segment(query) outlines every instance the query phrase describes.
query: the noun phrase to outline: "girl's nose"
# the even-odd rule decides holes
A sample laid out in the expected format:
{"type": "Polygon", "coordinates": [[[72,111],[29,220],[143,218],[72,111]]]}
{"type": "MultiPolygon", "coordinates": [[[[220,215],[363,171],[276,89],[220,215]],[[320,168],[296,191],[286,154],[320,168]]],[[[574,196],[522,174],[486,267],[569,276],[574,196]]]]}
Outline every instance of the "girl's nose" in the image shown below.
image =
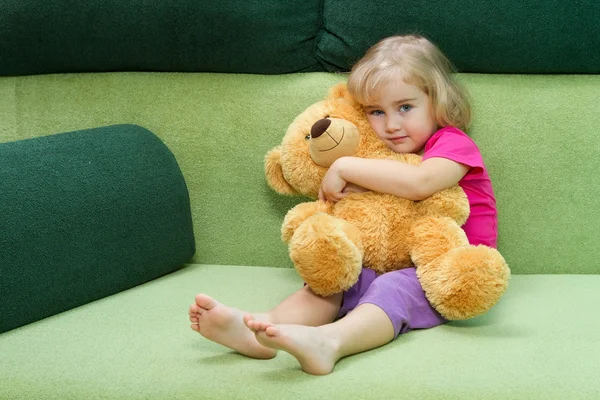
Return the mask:
{"type": "Polygon", "coordinates": [[[386,132],[391,133],[393,133],[401,129],[402,126],[399,118],[395,118],[391,117],[393,118],[387,118],[385,128],[386,128],[386,132]]]}

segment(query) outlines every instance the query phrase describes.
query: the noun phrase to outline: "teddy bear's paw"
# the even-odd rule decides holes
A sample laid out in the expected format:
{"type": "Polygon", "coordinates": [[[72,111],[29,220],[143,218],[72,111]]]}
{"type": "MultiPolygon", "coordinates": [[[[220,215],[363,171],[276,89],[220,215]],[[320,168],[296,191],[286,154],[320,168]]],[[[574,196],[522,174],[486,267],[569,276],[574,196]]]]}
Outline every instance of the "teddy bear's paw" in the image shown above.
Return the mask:
{"type": "Polygon", "coordinates": [[[447,217],[425,217],[416,221],[411,232],[413,244],[410,254],[413,261],[416,266],[426,265],[446,254],[452,249],[468,245],[469,243],[465,233],[458,225],[455,221],[447,217]]]}
{"type": "Polygon", "coordinates": [[[429,301],[441,315],[450,320],[461,320],[471,318],[485,313],[495,305],[507,288],[510,275],[510,271],[504,259],[496,249],[481,245],[479,246],[465,246],[454,249],[430,263],[417,268],[417,275],[429,301]]]}
{"type": "Polygon", "coordinates": [[[362,267],[363,253],[360,231],[353,225],[343,220],[331,216],[325,213],[317,213],[300,225],[291,239],[289,248],[290,256],[299,274],[314,292],[322,296],[328,296],[349,289],[358,279],[362,267]]]}
{"type": "Polygon", "coordinates": [[[331,214],[333,206],[332,203],[319,200],[317,201],[301,203],[289,210],[284,219],[282,226],[281,233],[282,239],[285,243],[289,243],[298,227],[309,218],[319,212],[331,214]]]}

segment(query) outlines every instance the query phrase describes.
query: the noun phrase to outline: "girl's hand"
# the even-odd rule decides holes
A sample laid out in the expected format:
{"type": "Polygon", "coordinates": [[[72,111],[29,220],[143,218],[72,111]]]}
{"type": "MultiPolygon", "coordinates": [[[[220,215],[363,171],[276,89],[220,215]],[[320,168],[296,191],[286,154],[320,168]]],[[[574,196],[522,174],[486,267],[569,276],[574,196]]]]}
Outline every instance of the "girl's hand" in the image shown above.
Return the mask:
{"type": "Polygon", "coordinates": [[[371,190],[368,189],[350,182],[348,182],[344,188],[342,192],[345,196],[346,195],[353,193],[361,193],[366,192],[371,190]]]}
{"type": "Polygon", "coordinates": [[[347,185],[347,183],[340,175],[337,168],[335,168],[335,162],[327,172],[322,182],[319,192],[319,199],[325,201],[330,201],[335,203],[341,200],[345,196],[344,189],[347,185]]]}

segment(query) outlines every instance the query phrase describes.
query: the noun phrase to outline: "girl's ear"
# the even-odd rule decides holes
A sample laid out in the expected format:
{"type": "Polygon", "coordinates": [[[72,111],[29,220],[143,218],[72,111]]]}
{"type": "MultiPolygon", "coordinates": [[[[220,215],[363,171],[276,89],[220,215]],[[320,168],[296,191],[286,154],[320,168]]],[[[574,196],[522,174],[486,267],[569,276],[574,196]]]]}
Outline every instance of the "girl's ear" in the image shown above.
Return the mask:
{"type": "Polygon", "coordinates": [[[350,94],[348,90],[346,82],[340,82],[335,85],[330,89],[328,99],[343,99],[347,101],[353,105],[357,104],[353,97],[350,94]]]}
{"type": "Polygon", "coordinates": [[[277,146],[269,151],[265,157],[265,173],[269,186],[277,192],[286,195],[295,195],[299,193],[285,180],[283,173],[281,162],[281,146],[277,146]]]}

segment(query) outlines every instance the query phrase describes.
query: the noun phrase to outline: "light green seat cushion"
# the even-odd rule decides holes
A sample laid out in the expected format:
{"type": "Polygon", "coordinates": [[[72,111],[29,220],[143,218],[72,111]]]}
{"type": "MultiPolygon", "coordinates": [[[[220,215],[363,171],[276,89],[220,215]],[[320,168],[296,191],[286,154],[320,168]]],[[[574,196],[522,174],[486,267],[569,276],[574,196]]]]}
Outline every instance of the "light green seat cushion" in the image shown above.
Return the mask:
{"type": "MultiPolygon", "coordinates": [[[[379,349],[341,360],[331,375],[323,377],[310,376],[301,371],[295,359],[283,352],[271,360],[251,360],[203,338],[189,328],[187,310],[197,292],[205,292],[228,304],[252,311],[267,311],[303,283],[291,269],[198,265],[191,265],[184,269],[141,286],[4,334],[0,338],[0,399],[74,399],[91,398],[114,399],[299,399],[465,399],[597,399],[600,392],[600,338],[600,324],[594,304],[600,304],[600,276],[514,276],[506,296],[486,315],[467,322],[452,323],[425,331],[414,331],[379,349]]],[[[32,307],[43,307],[32,299],[32,307]]]]}

